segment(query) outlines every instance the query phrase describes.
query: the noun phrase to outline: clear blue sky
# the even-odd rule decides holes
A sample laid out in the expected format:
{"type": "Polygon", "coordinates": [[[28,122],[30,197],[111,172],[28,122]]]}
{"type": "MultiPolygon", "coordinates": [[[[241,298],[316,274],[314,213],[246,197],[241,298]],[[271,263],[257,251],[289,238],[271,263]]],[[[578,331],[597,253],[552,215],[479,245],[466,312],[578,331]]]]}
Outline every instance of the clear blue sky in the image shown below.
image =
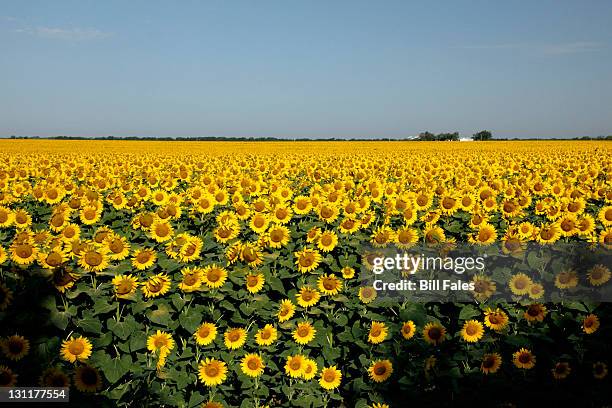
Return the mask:
{"type": "Polygon", "coordinates": [[[421,131],[458,131],[464,135],[488,128],[500,137],[561,137],[612,134],[612,1],[450,1],[446,2],[374,1],[83,1],[42,1],[0,0],[0,136],[20,135],[143,136],[396,137],[414,135],[421,131]]]}

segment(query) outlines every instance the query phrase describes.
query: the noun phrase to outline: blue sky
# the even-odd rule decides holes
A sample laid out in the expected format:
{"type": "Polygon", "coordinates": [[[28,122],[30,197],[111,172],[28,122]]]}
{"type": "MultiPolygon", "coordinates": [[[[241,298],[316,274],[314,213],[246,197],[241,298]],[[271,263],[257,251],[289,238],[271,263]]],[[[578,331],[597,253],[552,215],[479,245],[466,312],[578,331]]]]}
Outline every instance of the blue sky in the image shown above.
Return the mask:
{"type": "Polygon", "coordinates": [[[372,1],[83,1],[38,1],[0,0],[0,136],[20,135],[141,136],[396,137],[405,137],[427,130],[434,132],[458,131],[464,136],[488,128],[500,137],[565,137],[612,134],[612,1],[450,1],[446,2],[372,1]]]}

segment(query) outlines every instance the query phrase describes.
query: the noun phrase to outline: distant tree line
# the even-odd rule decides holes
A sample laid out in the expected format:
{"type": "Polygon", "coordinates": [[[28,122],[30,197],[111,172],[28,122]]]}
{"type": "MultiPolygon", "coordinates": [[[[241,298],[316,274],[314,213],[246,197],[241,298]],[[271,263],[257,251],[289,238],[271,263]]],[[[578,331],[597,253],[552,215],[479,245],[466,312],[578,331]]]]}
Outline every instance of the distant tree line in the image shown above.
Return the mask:
{"type": "MultiPolygon", "coordinates": [[[[195,137],[140,137],[136,136],[120,137],[113,136],[99,137],[59,136],[42,137],[40,136],[20,136],[12,135],[9,139],[39,139],[62,140],[119,140],[142,141],[252,141],[373,141],[456,141],[460,140],[459,132],[433,134],[433,133],[427,131],[419,133],[418,137],[394,138],[298,138],[254,137],[225,137],[217,136],[195,137]]],[[[518,141],[561,140],[612,140],[612,135],[604,136],[586,136],[571,138],[548,138],[544,139],[540,138],[493,138],[492,132],[486,130],[482,130],[472,135],[471,139],[477,141],[503,141],[514,140],[518,141]]]]}
{"type": "Polygon", "coordinates": [[[419,134],[418,136],[418,140],[423,141],[459,141],[459,132],[434,134],[427,131],[419,134]]]}

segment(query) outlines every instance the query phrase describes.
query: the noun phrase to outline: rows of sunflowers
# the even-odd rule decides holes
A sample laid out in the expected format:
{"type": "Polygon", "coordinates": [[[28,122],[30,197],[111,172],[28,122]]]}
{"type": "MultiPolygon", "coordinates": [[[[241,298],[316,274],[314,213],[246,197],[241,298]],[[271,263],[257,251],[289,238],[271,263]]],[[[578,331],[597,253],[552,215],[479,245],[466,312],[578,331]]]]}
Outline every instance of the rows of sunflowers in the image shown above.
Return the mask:
{"type": "MultiPolygon", "coordinates": [[[[470,401],[526,403],[545,394],[548,401],[605,404],[608,396],[612,312],[607,303],[538,303],[542,288],[522,274],[513,276],[512,291],[528,295],[522,302],[487,302],[487,292],[475,293],[474,303],[378,302],[376,291],[361,284],[362,248],[437,242],[465,242],[477,245],[584,241],[609,248],[612,243],[612,190],[609,142],[244,142],[167,142],[7,140],[0,141],[0,387],[23,386],[71,387],[71,400],[82,406],[275,407],[396,407],[425,402],[432,406],[470,401]]],[[[598,286],[611,284],[609,266],[599,265],[583,277],[570,270],[556,276],[555,286],[569,290],[579,278],[598,286]]]]}

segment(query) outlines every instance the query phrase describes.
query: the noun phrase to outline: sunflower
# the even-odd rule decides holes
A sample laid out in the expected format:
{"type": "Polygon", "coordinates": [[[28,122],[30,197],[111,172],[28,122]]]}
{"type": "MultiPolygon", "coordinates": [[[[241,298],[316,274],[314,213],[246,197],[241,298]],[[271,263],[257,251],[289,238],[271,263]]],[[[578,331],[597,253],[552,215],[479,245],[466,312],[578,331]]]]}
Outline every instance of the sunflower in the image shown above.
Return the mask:
{"type": "Polygon", "coordinates": [[[150,248],[143,248],[135,251],[132,257],[132,264],[136,269],[140,270],[144,270],[149,268],[155,264],[157,257],[156,251],[150,248]]]}
{"type": "Polygon", "coordinates": [[[565,270],[567,271],[562,271],[556,274],[554,283],[557,288],[562,289],[567,289],[576,287],[578,284],[578,277],[577,273],[573,270],[565,270]]]}
{"type": "Polygon", "coordinates": [[[286,374],[293,378],[297,378],[302,377],[305,364],[305,357],[299,354],[292,356],[287,356],[286,362],[284,367],[286,374]]]}
{"type": "Polygon", "coordinates": [[[183,277],[182,281],[180,282],[178,286],[182,291],[187,293],[197,291],[201,287],[202,283],[202,269],[198,268],[185,267],[181,269],[181,273],[183,277]]]}
{"type": "Polygon", "coordinates": [[[411,320],[410,320],[403,323],[401,328],[400,330],[402,335],[404,339],[408,340],[412,338],[415,335],[416,331],[416,327],[415,323],[411,320]]]}
{"type": "Polygon", "coordinates": [[[272,212],[271,215],[272,220],[276,223],[283,224],[287,224],[291,219],[293,215],[292,207],[282,204],[276,206],[272,212]]]}
{"type": "Polygon", "coordinates": [[[501,366],[502,360],[501,356],[497,353],[490,353],[484,355],[480,367],[481,371],[485,374],[493,374],[497,372],[501,366]]]}
{"type": "Polygon", "coordinates": [[[423,236],[424,240],[427,245],[435,245],[446,242],[446,237],[443,229],[438,226],[434,225],[432,226],[426,226],[423,232],[423,236]]]}
{"type": "Polygon", "coordinates": [[[321,387],[327,390],[332,390],[339,387],[341,382],[342,376],[341,372],[334,366],[330,366],[332,367],[322,368],[320,375],[319,383],[321,387]]]}
{"type": "Polygon", "coordinates": [[[147,349],[152,353],[160,352],[160,354],[166,351],[169,352],[175,347],[175,343],[170,334],[159,330],[157,330],[154,334],[150,335],[147,340],[147,349]]]}
{"type": "Polygon", "coordinates": [[[380,403],[373,403],[373,404],[368,406],[368,408],[390,408],[388,404],[380,403]]]}
{"type": "Polygon", "coordinates": [[[343,286],[341,279],[332,274],[324,274],[319,277],[317,281],[318,284],[318,288],[324,295],[333,296],[339,293],[343,286]]]}
{"type": "Polygon", "coordinates": [[[226,243],[231,240],[235,238],[239,235],[240,229],[240,225],[237,223],[230,223],[221,225],[214,229],[213,234],[216,240],[220,243],[226,243]]]}
{"type": "Polygon", "coordinates": [[[373,246],[381,248],[386,246],[390,243],[395,241],[395,232],[390,228],[386,226],[382,226],[373,231],[370,242],[373,246]]]}
{"type": "Polygon", "coordinates": [[[253,267],[257,267],[263,263],[263,254],[260,247],[255,243],[243,243],[240,248],[240,259],[244,262],[246,262],[249,266],[253,267]]]}
{"type": "Polygon", "coordinates": [[[523,273],[519,273],[514,275],[513,275],[509,282],[509,286],[513,294],[520,296],[521,295],[525,295],[529,293],[529,289],[533,282],[528,276],[523,273]]]}
{"type": "Polygon", "coordinates": [[[205,346],[211,344],[215,339],[217,335],[217,328],[214,323],[204,322],[199,327],[194,334],[195,339],[197,344],[205,346]]]}
{"type": "Polygon", "coordinates": [[[297,258],[295,262],[299,271],[305,273],[313,270],[317,268],[322,258],[320,253],[313,249],[305,248],[301,251],[294,252],[294,256],[297,258]]]}
{"type": "Polygon", "coordinates": [[[101,219],[102,213],[102,208],[95,206],[86,206],[80,210],[79,217],[82,224],[87,225],[93,225],[97,223],[101,219]]]}
{"type": "Polygon", "coordinates": [[[338,236],[332,231],[325,231],[320,234],[317,244],[317,247],[324,252],[330,252],[337,246],[338,242],[338,236]]]}
{"type": "Polygon", "coordinates": [[[554,379],[559,380],[567,378],[571,372],[571,368],[568,362],[557,362],[551,371],[554,379]]]}
{"type": "Polygon", "coordinates": [[[55,367],[51,367],[44,370],[39,379],[39,384],[44,387],[57,387],[64,388],[70,386],[70,378],[60,369],[55,367]]]}
{"type": "Polygon", "coordinates": [[[207,358],[204,360],[199,362],[199,378],[202,383],[207,386],[210,387],[222,384],[225,380],[227,376],[227,368],[226,363],[222,361],[214,358],[207,358]]]}
{"type": "Polygon", "coordinates": [[[276,249],[280,248],[284,246],[289,242],[290,236],[290,232],[288,228],[282,225],[272,225],[268,231],[269,244],[270,248],[276,249]]]}
{"type": "Polygon", "coordinates": [[[435,345],[439,345],[445,339],[446,331],[445,327],[439,323],[435,322],[428,322],[423,329],[423,337],[426,342],[435,345]]]}
{"type": "Polygon", "coordinates": [[[205,193],[196,201],[194,210],[201,214],[207,214],[212,212],[216,204],[212,195],[205,193]]]}
{"type": "MultiPolygon", "coordinates": [[[[607,376],[608,372],[608,368],[606,363],[601,362],[595,362],[593,365],[593,375],[595,379],[603,379],[607,376]]],[[[1,369],[0,367],[0,371],[1,373],[1,369]]]]}
{"type": "Polygon", "coordinates": [[[378,344],[382,342],[387,338],[388,330],[384,322],[372,321],[370,329],[368,335],[368,341],[374,344],[378,344]]]}
{"type": "Polygon", "coordinates": [[[120,299],[127,299],[134,295],[138,287],[139,283],[137,278],[128,274],[129,275],[119,275],[115,276],[112,280],[112,284],[114,285],[115,292],[115,296],[120,299]]]}
{"type": "Polygon", "coordinates": [[[244,356],[241,361],[241,368],[242,372],[248,376],[253,377],[257,377],[261,375],[264,371],[265,365],[261,357],[257,354],[249,353],[244,356]]]}
{"type": "Polygon", "coordinates": [[[201,255],[201,251],[203,247],[203,241],[198,237],[189,237],[187,242],[182,245],[178,253],[178,257],[181,262],[186,263],[194,261],[200,259],[201,255]]]}
{"type": "Polygon", "coordinates": [[[419,236],[417,230],[412,228],[407,227],[403,227],[397,231],[394,235],[395,241],[395,245],[400,249],[408,249],[418,242],[419,236]]]}
{"type": "Polygon", "coordinates": [[[481,225],[486,224],[490,217],[486,214],[478,212],[475,212],[470,219],[469,226],[474,229],[479,229],[477,228],[481,225]]]}
{"type": "Polygon", "coordinates": [[[247,334],[244,328],[228,328],[224,335],[224,342],[226,347],[231,350],[241,348],[245,343],[247,338],[247,334]]]}
{"type": "Polygon", "coordinates": [[[377,296],[377,291],[371,286],[363,286],[365,287],[360,287],[358,294],[359,300],[365,304],[367,304],[373,301],[377,296]]]}
{"type": "Polygon", "coordinates": [[[3,340],[0,341],[0,346],[5,356],[9,359],[15,361],[21,360],[24,357],[29,353],[30,345],[28,340],[22,336],[18,335],[12,335],[3,340]]]}
{"type": "Polygon", "coordinates": [[[299,306],[306,308],[313,306],[318,303],[320,297],[320,293],[315,289],[311,287],[306,285],[301,287],[299,292],[296,295],[296,300],[299,306]]]}
{"type": "Polygon", "coordinates": [[[535,303],[528,306],[527,310],[523,313],[524,318],[530,322],[540,321],[541,322],[544,318],[547,312],[546,308],[543,304],[539,303],[535,303]]]}
{"type": "Polygon", "coordinates": [[[257,293],[262,289],[265,282],[265,278],[263,274],[259,273],[255,274],[256,273],[251,273],[246,276],[246,288],[248,292],[253,294],[257,293]]]}
{"type": "Polygon", "coordinates": [[[593,286],[600,286],[609,281],[612,275],[610,271],[606,266],[601,264],[597,264],[590,269],[587,275],[589,283],[593,286]]]}
{"type": "Polygon", "coordinates": [[[448,216],[452,216],[460,207],[460,203],[458,199],[448,194],[444,194],[439,200],[439,210],[444,214],[448,216]]]}
{"type": "Polygon", "coordinates": [[[297,214],[302,215],[306,214],[310,212],[312,208],[312,205],[309,197],[305,196],[297,196],[294,200],[293,211],[297,214]]]}
{"type": "Polygon", "coordinates": [[[0,247],[0,265],[2,265],[7,259],[8,258],[6,250],[1,246],[0,247]]]}
{"type": "Polygon", "coordinates": [[[372,363],[368,369],[368,372],[371,379],[378,383],[386,381],[390,377],[393,372],[392,364],[390,360],[377,360],[372,363]]]}
{"type": "Polygon", "coordinates": [[[141,284],[143,293],[146,298],[152,298],[165,295],[170,289],[171,285],[171,281],[169,277],[164,273],[154,275],[141,284]]]}
{"type": "Polygon", "coordinates": [[[295,307],[291,301],[287,299],[283,300],[282,300],[279,306],[279,310],[277,315],[278,317],[279,322],[284,322],[290,319],[294,315],[295,311],[295,307]]]}
{"type": "Polygon", "coordinates": [[[49,229],[54,232],[60,232],[68,223],[68,213],[64,212],[57,212],[50,217],[49,224],[50,225],[49,229]]]}
{"type": "Polygon", "coordinates": [[[321,230],[320,228],[315,226],[309,229],[306,235],[306,241],[309,243],[313,243],[317,241],[321,234],[321,230]]]}
{"type": "Polygon", "coordinates": [[[417,219],[421,221],[425,222],[426,225],[431,226],[437,223],[437,222],[440,218],[442,211],[439,209],[435,209],[435,208],[428,211],[427,211],[417,219]]]}
{"type": "Polygon", "coordinates": [[[304,358],[302,374],[302,378],[306,380],[309,380],[313,379],[316,375],[318,370],[317,363],[313,360],[308,358],[304,358]]]}
{"type": "Polygon", "coordinates": [[[603,230],[601,232],[598,238],[598,242],[602,244],[605,249],[612,249],[612,228],[607,228],[609,229],[603,230]]]}
{"type": "Polygon", "coordinates": [[[162,190],[157,190],[153,191],[150,196],[150,201],[151,199],[152,203],[158,206],[162,206],[168,203],[169,197],[167,192],[162,190]]]}
{"type": "Polygon", "coordinates": [[[352,279],[355,275],[355,269],[349,266],[346,266],[342,268],[341,272],[344,279],[352,279]]]}
{"type": "Polygon", "coordinates": [[[530,298],[536,300],[542,298],[544,294],[544,288],[542,284],[538,283],[534,283],[529,286],[529,289],[528,294],[530,298]]]}
{"type": "Polygon", "coordinates": [[[18,209],[14,212],[13,223],[17,229],[27,229],[31,227],[32,223],[32,216],[24,209],[18,209]]]}
{"type": "Polygon", "coordinates": [[[522,348],[513,354],[513,362],[517,368],[526,369],[530,369],[534,367],[536,362],[536,357],[532,354],[530,350],[522,348]]]}
{"type": "Polygon", "coordinates": [[[268,346],[272,344],[276,341],[278,337],[278,333],[276,328],[270,324],[266,324],[265,326],[257,331],[255,338],[256,343],[260,346],[268,346]]]}
{"type": "Polygon", "coordinates": [[[317,207],[317,213],[320,219],[325,222],[329,224],[334,222],[338,218],[339,214],[339,210],[337,206],[326,203],[327,204],[322,204],[317,207]]]}
{"type": "Polygon", "coordinates": [[[201,408],[224,408],[224,406],[222,403],[210,400],[208,402],[202,403],[201,408]]]}
{"type": "Polygon", "coordinates": [[[258,234],[262,234],[268,228],[270,221],[269,217],[262,213],[255,213],[251,218],[249,225],[252,230],[258,234]]]}
{"type": "Polygon", "coordinates": [[[63,266],[54,270],[51,276],[51,280],[56,289],[61,293],[63,293],[68,289],[72,288],[79,277],[79,274],[75,273],[72,269],[68,267],[63,266]]]}
{"type": "Polygon", "coordinates": [[[566,214],[559,218],[558,223],[561,234],[565,237],[570,237],[578,233],[578,221],[576,215],[566,214]]]}
{"type": "Polygon", "coordinates": [[[0,365],[0,387],[13,387],[17,383],[17,379],[18,375],[13,372],[9,367],[2,365],[0,365]]]}
{"type": "Polygon", "coordinates": [[[32,243],[28,242],[24,242],[14,241],[9,248],[11,255],[11,260],[19,265],[28,266],[32,264],[36,259],[38,255],[38,249],[32,243]]]}
{"type": "Polygon", "coordinates": [[[484,331],[483,324],[476,320],[467,320],[464,324],[460,333],[464,341],[472,343],[479,341],[483,337],[484,331]]]}
{"type": "Polygon", "coordinates": [[[598,330],[600,323],[598,317],[594,314],[589,314],[583,319],[582,326],[583,331],[587,334],[591,334],[598,330]]]}
{"type": "Polygon", "coordinates": [[[218,288],[222,286],[225,282],[227,278],[228,274],[226,269],[215,264],[211,264],[202,269],[202,280],[208,287],[213,288],[218,288]]]}
{"type": "Polygon", "coordinates": [[[612,206],[608,205],[600,209],[598,213],[598,219],[602,224],[604,227],[608,227],[612,226],[612,206]]]}
{"type": "Polygon", "coordinates": [[[418,210],[424,211],[425,210],[429,209],[433,202],[433,199],[434,195],[429,193],[424,192],[420,192],[414,199],[414,203],[418,210]]]}
{"type": "Polygon", "coordinates": [[[561,236],[561,230],[557,223],[552,223],[550,224],[546,224],[537,229],[537,232],[535,237],[537,242],[541,244],[550,244],[556,242],[561,236]]]}
{"type": "Polygon", "coordinates": [[[503,254],[508,254],[516,256],[523,254],[526,248],[526,243],[515,230],[508,230],[501,240],[501,245],[503,254]]]}
{"type": "Polygon", "coordinates": [[[14,221],[14,214],[9,208],[2,206],[0,206],[0,228],[7,228],[11,226],[14,221]]]}
{"type": "Polygon", "coordinates": [[[6,310],[11,303],[13,298],[13,292],[6,286],[1,282],[0,283],[0,311],[6,310]]]}
{"type": "Polygon", "coordinates": [[[491,245],[497,238],[497,232],[494,226],[490,224],[484,223],[479,226],[477,233],[476,233],[469,236],[468,239],[469,242],[477,245],[486,246],[491,245]]]}
{"type": "Polygon", "coordinates": [[[316,329],[308,322],[301,322],[297,324],[297,328],[293,331],[292,336],[297,344],[305,345],[311,342],[314,338],[316,333],[316,329]]]}
{"type": "Polygon", "coordinates": [[[88,339],[81,336],[77,338],[73,338],[72,335],[69,339],[62,342],[61,353],[62,358],[68,362],[75,363],[77,360],[81,362],[86,361],[92,353],[92,344],[88,339]]]}
{"type": "Polygon", "coordinates": [[[115,260],[119,261],[125,259],[129,254],[130,249],[130,245],[127,239],[123,237],[114,234],[106,238],[103,245],[107,248],[108,256],[111,260],[115,260]]]}
{"type": "Polygon", "coordinates": [[[340,223],[339,227],[339,231],[344,234],[351,234],[357,231],[361,227],[361,223],[357,220],[352,218],[344,218],[340,223]]]}
{"type": "Polygon", "coordinates": [[[499,308],[497,308],[494,310],[487,308],[485,312],[484,324],[491,329],[496,331],[500,331],[504,329],[507,325],[509,320],[508,315],[504,311],[499,308]]]}
{"type": "Polygon", "coordinates": [[[577,225],[578,235],[585,236],[589,236],[594,232],[595,228],[595,220],[592,216],[587,214],[583,214],[582,216],[577,219],[577,225]]]}
{"type": "Polygon", "coordinates": [[[38,255],[39,262],[43,268],[48,269],[52,269],[56,268],[60,266],[69,260],[69,255],[68,250],[56,247],[47,252],[40,252],[38,255]]]}

